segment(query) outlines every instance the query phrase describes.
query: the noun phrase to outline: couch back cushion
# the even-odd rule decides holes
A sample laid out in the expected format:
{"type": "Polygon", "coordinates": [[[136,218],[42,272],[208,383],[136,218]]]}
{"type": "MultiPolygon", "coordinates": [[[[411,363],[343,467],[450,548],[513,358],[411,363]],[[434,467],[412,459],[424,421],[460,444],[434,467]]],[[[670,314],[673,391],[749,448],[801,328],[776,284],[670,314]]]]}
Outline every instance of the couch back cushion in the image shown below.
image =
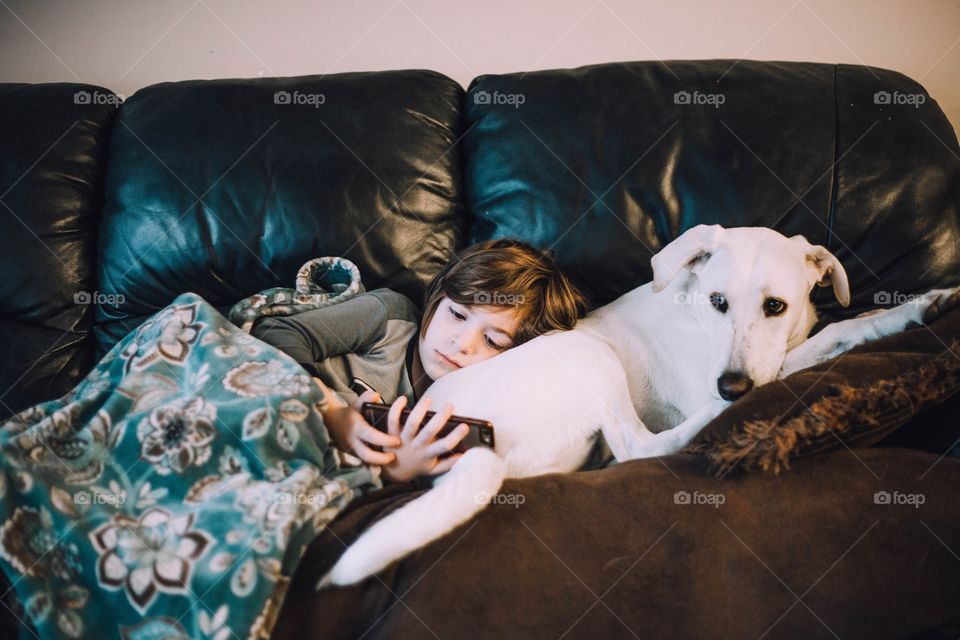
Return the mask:
{"type": "Polygon", "coordinates": [[[465,98],[465,195],[476,219],[470,242],[503,236],[520,236],[539,246],[555,248],[558,259],[602,304],[651,279],[650,256],[685,230],[701,222],[733,226],[770,226],[788,235],[801,234],[836,253],[848,271],[854,296],[852,306],[842,311],[827,289],[818,289],[815,300],[829,314],[850,315],[873,306],[876,295],[894,302],[911,292],[956,282],[960,243],[960,161],[955,133],[934,100],[915,82],[898,73],[867,67],[802,63],[713,60],[605,64],[567,70],[482,76],[473,81],[465,98]]]}
{"type": "Polygon", "coordinates": [[[307,260],[321,256],[344,256],[356,263],[367,288],[390,286],[419,303],[430,279],[463,243],[464,220],[456,142],[460,136],[462,88],[446,76],[427,71],[396,71],[285,78],[175,82],[149,86],[125,101],[114,128],[99,249],[100,290],[118,297],[97,307],[95,332],[100,356],[126,333],[182,292],[195,291],[223,311],[240,299],[269,287],[293,287],[296,273],[307,260]]]}
{"type": "Polygon", "coordinates": [[[116,112],[117,96],[101,87],[79,84],[56,83],[52,84],[0,84],[0,237],[3,243],[0,299],[0,417],[5,417],[35,404],[61,396],[77,384],[93,363],[93,343],[90,335],[96,291],[95,269],[96,233],[102,202],[110,129],[116,112]]]}

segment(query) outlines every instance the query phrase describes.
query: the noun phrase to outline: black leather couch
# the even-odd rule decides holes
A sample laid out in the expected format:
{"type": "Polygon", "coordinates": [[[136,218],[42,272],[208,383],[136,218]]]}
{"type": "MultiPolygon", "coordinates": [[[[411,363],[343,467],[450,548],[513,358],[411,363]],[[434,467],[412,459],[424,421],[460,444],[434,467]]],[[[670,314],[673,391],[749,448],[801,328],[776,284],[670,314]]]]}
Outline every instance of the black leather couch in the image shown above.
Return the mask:
{"type": "MultiPolygon", "coordinates": [[[[366,287],[392,287],[419,302],[430,278],[458,248],[490,237],[513,236],[554,248],[558,261],[602,304],[650,279],[650,255],[697,222],[770,226],[827,246],[842,259],[850,278],[854,303],[844,310],[822,289],[814,298],[828,321],[871,309],[877,291],[915,292],[956,283],[960,254],[960,160],[956,136],[942,112],[917,83],[893,71],[846,65],[716,60],[609,64],[576,69],[478,77],[466,92],[453,80],[431,71],[399,71],[249,80],[195,80],[146,86],[121,105],[108,89],[76,84],[0,84],[0,233],[4,274],[0,299],[0,410],[4,416],[68,392],[118,339],[181,292],[195,291],[222,310],[255,291],[292,283],[299,265],[315,256],[344,255],[359,265],[366,287]]],[[[716,479],[687,453],[575,474],[509,481],[504,490],[528,496],[523,509],[497,504],[453,533],[357,587],[313,593],[312,584],[361,527],[423,491],[417,483],[364,496],[314,543],[291,584],[273,637],[417,638],[424,637],[956,637],[960,611],[960,460],[903,446],[836,452],[804,459],[780,477],[757,474],[716,479]],[[924,515],[876,509],[859,498],[895,484],[928,494],[924,515]],[[725,493],[724,509],[679,509],[672,497],[677,490],[725,493]]]]}

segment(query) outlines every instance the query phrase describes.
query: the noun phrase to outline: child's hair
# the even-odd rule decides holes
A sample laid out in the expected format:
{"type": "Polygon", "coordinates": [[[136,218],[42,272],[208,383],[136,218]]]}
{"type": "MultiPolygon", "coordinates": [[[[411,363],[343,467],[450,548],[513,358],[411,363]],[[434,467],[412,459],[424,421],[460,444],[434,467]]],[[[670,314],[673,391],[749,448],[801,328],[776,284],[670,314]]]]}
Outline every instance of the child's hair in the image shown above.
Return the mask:
{"type": "Polygon", "coordinates": [[[481,305],[507,308],[516,307],[521,314],[513,345],[518,345],[553,329],[571,329],[579,318],[590,309],[590,303],[584,294],[555,264],[551,255],[519,240],[509,239],[494,239],[477,244],[461,251],[432,280],[425,294],[424,312],[420,324],[420,333],[424,334],[441,300],[444,296],[461,305],[481,305]]]}

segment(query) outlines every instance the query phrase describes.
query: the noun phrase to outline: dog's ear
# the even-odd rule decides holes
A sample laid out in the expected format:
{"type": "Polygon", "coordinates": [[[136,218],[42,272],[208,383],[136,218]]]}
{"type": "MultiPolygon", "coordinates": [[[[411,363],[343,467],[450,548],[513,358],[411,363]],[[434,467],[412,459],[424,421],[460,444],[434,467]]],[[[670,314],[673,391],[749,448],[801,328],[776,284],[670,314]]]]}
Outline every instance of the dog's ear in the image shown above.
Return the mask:
{"type": "Polygon", "coordinates": [[[681,269],[691,266],[695,262],[712,253],[721,233],[725,230],[719,225],[701,225],[690,228],[652,257],[651,262],[654,277],[652,287],[653,292],[661,292],[677,275],[681,269]]]}
{"type": "Polygon", "coordinates": [[[799,235],[791,237],[792,241],[801,242],[805,245],[805,252],[808,266],[814,271],[817,286],[824,287],[832,285],[834,293],[841,305],[845,307],[850,305],[850,293],[848,277],[840,261],[823,246],[810,244],[804,237],[799,235]]]}

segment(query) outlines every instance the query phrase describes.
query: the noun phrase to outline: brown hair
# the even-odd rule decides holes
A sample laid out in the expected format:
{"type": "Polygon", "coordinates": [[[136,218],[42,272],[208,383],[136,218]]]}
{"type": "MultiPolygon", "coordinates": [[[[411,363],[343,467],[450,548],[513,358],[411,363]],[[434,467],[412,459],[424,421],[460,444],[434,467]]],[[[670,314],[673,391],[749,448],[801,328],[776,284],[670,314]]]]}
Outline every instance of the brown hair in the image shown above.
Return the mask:
{"type": "Polygon", "coordinates": [[[549,252],[539,250],[521,240],[507,239],[497,239],[486,241],[462,250],[432,280],[425,294],[424,312],[420,324],[420,333],[424,334],[442,298],[446,296],[456,303],[469,306],[478,305],[506,308],[515,307],[520,311],[520,319],[513,345],[518,345],[553,329],[571,329],[579,318],[590,309],[590,302],[577,286],[558,268],[549,252]]]}

